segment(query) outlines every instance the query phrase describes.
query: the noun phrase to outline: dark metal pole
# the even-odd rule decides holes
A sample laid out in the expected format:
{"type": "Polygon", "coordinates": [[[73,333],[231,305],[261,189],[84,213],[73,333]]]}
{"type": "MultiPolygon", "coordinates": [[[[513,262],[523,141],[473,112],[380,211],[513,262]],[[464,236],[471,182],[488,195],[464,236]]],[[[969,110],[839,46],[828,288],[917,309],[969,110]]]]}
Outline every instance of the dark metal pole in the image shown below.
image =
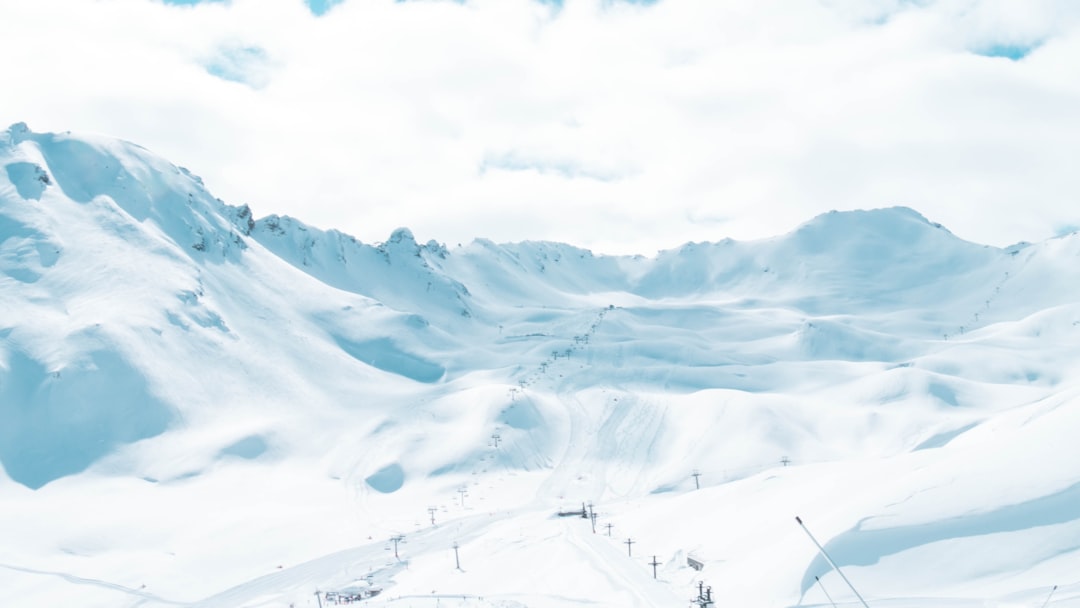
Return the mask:
{"type": "Polygon", "coordinates": [[[824,548],[810,532],[806,527],[800,517],[796,516],[796,521],[803,529],[817,547],[822,555],[836,571],[849,587],[864,607],[864,608],[870,608],[866,602],[858,592],[850,581],[834,561],[824,548]]]}
{"type": "Polygon", "coordinates": [[[1051,598],[1056,591],[1058,585],[1054,585],[1044,603],[1041,608],[1045,608],[1048,604],[1051,598]]]}
{"type": "Polygon", "coordinates": [[[815,579],[821,589],[832,606],[836,608],[836,604],[826,590],[821,582],[819,577],[815,575],[815,579]]]}

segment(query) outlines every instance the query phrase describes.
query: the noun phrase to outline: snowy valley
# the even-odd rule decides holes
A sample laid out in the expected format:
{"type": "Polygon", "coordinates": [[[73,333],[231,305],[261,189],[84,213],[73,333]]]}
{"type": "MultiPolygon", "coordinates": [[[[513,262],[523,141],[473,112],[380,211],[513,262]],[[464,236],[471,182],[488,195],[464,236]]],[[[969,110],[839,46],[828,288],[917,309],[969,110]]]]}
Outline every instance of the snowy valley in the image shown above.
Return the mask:
{"type": "Polygon", "coordinates": [[[909,208],[832,212],[769,240],[692,243],[648,257],[605,256],[557,242],[422,244],[406,228],[373,245],[287,217],[255,218],[249,208],[220,202],[195,175],[133,144],[95,136],[37,133],[17,123],[0,136],[0,606],[253,608],[327,605],[326,590],[379,589],[359,606],[400,607],[686,606],[707,585],[718,607],[861,606],[794,519],[800,516],[871,607],[1080,606],[1080,362],[1080,234],[1001,249],[965,241],[909,208]],[[583,506],[597,517],[558,517],[583,506]]]}

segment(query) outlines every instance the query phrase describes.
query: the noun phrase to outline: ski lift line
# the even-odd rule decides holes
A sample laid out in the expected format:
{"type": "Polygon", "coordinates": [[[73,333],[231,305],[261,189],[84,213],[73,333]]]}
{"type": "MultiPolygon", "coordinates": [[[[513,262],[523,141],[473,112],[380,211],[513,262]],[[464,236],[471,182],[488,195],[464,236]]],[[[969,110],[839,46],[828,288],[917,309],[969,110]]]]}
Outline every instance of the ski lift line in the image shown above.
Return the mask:
{"type": "Polygon", "coordinates": [[[1054,585],[1042,606],[1042,608],[1046,608],[1046,607],[1049,603],[1052,597],[1056,591],[1058,587],[1057,585],[1054,585]]]}
{"type": "Polygon", "coordinates": [[[828,593],[824,586],[819,577],[815,575],[815,581],[817,582],[819,587],[822,591],[832,606],[834,608],[838,608],[835,602],[828,593]]]}
{"type": "Polygon", "coordinates": [[[800,526],[819,550],[821,554],[832,567],[836,571],[849,587],[858,599],[864,608],[869,608],[867,603],[835,562],[804,524],[800,517],[796,515],[795,520],[800,526]]]}

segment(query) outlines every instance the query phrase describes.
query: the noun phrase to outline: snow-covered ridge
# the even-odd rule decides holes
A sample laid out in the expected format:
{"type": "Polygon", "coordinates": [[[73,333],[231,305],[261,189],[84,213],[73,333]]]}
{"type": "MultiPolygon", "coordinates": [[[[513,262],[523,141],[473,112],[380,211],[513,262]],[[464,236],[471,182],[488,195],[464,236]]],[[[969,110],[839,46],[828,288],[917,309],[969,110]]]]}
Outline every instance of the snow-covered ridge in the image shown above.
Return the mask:
{"type": "Polygon", "coordinates": [[[1068,575],[1080,562],[1080,514],[1071,508],[1080,467],[1067,457],[1078,429],[1075,372],[1080,366],[1080,235],[1003,249],[966,242],[907,207],[828,213],[773,239],[688,244],[653,256],[604,256],[558,242],[422,244],[405,228],[376,244],[219,201],[190,173],[133,144],[98,137],[36,133],[19,123],[0,134],[0,538],[0,605],[65,601],[82,606],[183,603],[201,606],[305,605],[317,588],[343,587],[367,571],[394,595],[435,595],[447,606],[657,605],[682,601],[703,575],[723,602],[746,606],[826,605],[814,577],[845,599],[840,579],[797,534],[792,515],[802,514],[874,596],[895,606],[968,605],[1031,599],[1060,582],[1059,607],[1080,596],[1068,575]],[[663,563],[659,582],[605,539],[548,514],[589,501],[663,563]],[[549,576],[572,574],[588,583],[554,591],[538,576],[512,568],[514,562],[548,563],[561,554],[549,576]],[[384,563],[380,540],[402,531],[412,535],[410,568],[384,563]],[[475,561],[459,575],[442,571],[442,553],[457,540],[475,561]],[[687,567],[688,553],[706,564],[702,575],[687,567]],[[447,527],[430,529],[428,506],[447,527]]]}

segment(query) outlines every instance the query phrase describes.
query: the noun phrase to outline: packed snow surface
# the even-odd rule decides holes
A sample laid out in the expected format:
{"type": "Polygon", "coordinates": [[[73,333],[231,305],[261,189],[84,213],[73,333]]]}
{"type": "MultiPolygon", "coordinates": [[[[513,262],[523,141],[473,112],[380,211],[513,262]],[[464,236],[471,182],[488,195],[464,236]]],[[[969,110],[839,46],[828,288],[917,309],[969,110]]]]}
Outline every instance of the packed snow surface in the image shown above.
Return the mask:
{"type": "Polygon", "coordinates": [[[686,606],[703,589],[722,607],[861,606],[841,572],[872,607],[1080,606],[1080,241],[1078,234],[1002,249],[965,242],[910,208],[825,214],[788,234],[761,241],[693,243],[649,257],[608,257],[556,242],[421,244],[404,228],[375,246],[286,217],[262,217],[214,199],[197,177],[132,144],[97,137],[36,133],[17,123],[0,137],[0,606],[255,608],[328,605],[326,592],[361,597],[364,605],[394,607],[686,606]],[[820,554],[807,531],[825,547],[840,572],[820,554]]]}

